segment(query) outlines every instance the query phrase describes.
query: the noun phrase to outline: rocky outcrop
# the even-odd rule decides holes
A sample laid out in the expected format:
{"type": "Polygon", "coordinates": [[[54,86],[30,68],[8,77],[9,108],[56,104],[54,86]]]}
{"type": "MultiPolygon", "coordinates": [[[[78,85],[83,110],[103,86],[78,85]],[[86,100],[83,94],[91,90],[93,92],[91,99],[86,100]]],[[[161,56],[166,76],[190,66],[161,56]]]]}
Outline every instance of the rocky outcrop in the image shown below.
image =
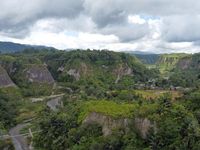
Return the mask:
{"type": "Polygon", "coordinates": [[[10,78],[8,74],[4,68],[0,66],[0,87],[8,87],[15,86],[15,85],[11,79],[10,78]]]}
{"type": "Polygon", "coordinates": [[[47,102],[47,105],[50,109],[54,111],[58,111],[58,109],[63,107],[62,96],[58,96],[58,97],[53,98],[47,102]]]}
{"type": "Polygon", "coordinates": [[[114,70],[114,74],[118,75],[117,76],[117,79],[115,81],[116,85],[122,77],[126,75],[133,75],[133,71],[127,64],[125,65],[121,65],[116,69],[114,70]]]}
{"type": "Polygon", "coordinates": [[[140,136],[144,139],[146,139],[149,131],[151,129],[149,128],[154,128],[154,132],[155,130],[155,124],[152,124],[152,122],[146,118],[135,118],[134,123],[134,125],[137,130],[138,131],[139,131],[140,136]]]}
{"type": "Polygon", "coordinates": [[[55,83],[55,82],[51,74],[48,70],[46,66],[42,65],[32,65],[26,68],[28,69],[25,69],[26,77],[27,78],[29,82],[34,83],[46,83],[51,84],[55,83]]]}
{"type": "Polygon", "coordinates": [[[190,57],[186,57],[188,58],[184,58],[179,61],[177,65],[180,69],[184,70],[189,69],[190,65],[191,67],[192,61],[190,57]]]}
{"type": "Polygon", "coordinates": [[[76,81],[80,80],[81,77],[85,77],[90,75],[91,73],[88,67],[85,63],[81,62],[83,63],[80,63],[78,69],[77,67],[73,68],[70,68],[67,72],[67,74],[75,78],[76,81]]]}
{"type": "Polygon", "coordinates": [[[178,63],[183,59],[190,56],[189,54],[179,53],[176,54],[176,53],[172,54],[164,54],[160,55],[160,57],[158,61],[156,63],[157,68],[159,69],[162,75],[169,76],[169,72],[173,70],[173,69],[177,67],[178,63]]]}
{"type": "Polygon", "coordinates": [[[74,77],[77,82],[80,78],[80,74],[78,70],[76,69],[71,69],[66,73],[69,75],[74,77]]]}
{"type": "Polygon", "coordinates": [[[127,128],[131,121],[130,119],[114,119],[111,117],[104,115],[100,113],[93,112],[89,114],[83,122],[84,123],[90,124],[93,123],[97,123],[102,126],[102,131],[105,137],[106,136],[111,134],[113,129],[120,128],[122,128],[127,129],[127,128]]]}
{"type": "Polygon", "coordinates": [[[139,134],[143,139],[146,139],[149,131],[152,127],[153,129],[155,125],[149,120],[145,118],[137,118],[133,119],[125,118],[114,119],[113,117],[105,115],[100,113],[92,112],[87,116],[83,122],[84,124],[88,124],[97,123],[102,126],[102,131],[104,136],[107,136],[111,134],[114,129],[123,129],[126,131],[124,132],[129,132],[130,128],[130,127],[134,127],[139,134]]]}
{"type": "Polygon", "coordinates": [[[59,72],[64,72],[65,69],[64,66],[60,66],[57,70],[59,72]]]}

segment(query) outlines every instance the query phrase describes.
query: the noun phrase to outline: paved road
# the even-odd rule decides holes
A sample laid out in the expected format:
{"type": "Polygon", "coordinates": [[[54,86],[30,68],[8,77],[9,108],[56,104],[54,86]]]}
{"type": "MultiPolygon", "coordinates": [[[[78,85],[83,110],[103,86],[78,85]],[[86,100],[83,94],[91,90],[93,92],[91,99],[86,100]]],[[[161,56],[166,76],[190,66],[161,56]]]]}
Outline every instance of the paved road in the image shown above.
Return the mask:
{"type": "Polygon", "coordinates": [[[11,137],[13,145],[14,145],[15,149],[16,150],[30,150],[28,144],[27,140],[24,136],[20,136],[20,130],[28,125],[28,123],[24,123],[26,124],[19,124],[15,127],[10,130],[9,133],[11,137]]]}

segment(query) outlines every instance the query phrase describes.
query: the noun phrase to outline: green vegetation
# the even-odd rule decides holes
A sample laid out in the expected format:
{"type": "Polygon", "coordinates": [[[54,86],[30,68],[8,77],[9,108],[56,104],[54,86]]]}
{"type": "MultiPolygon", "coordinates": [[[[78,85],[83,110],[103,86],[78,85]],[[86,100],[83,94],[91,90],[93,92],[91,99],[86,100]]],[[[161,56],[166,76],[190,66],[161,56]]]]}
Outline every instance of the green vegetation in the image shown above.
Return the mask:
{"type": "Polygon", "coordinates": [[[16,116],[16,121],[18,122],[22,122],[26,120],[33,119],[37,117],[41,111],[43,111],[46,107],[46,106],[45,102],[32,103],[29,99],[25,99],[27,100],[24,100],[20,106],[19,105],[18,112],[19,112],[17,118],[16,116]]]}
{"type": "Polygon", "coordinates": [[[39,125],[42,132],[37,134],[34,140],[36,145],[36,147],[46,149],[64,149],[67,147],[70,149],[109,149],[111,148],[124,150],[129,148],[134,149],[194,149],[194,150],[198,149],[200,140],[199,123],[193,112],[183,105],[189,106],[186,99],[183,103],[173,101],[167,94],[154,101],[144,101],[141,103],[129,104],[120,104],[110,101],[101,100],[97,101],[75,102],[67,102],[64,108],[59,113],[53,114],[48,114],[44,112],[44,116],[41,117],[39,125]],[[132,126],[130,126],[129,132],[125,132],[124,129],[117,129],[113,130],[111,135],[104,137],[102,127],[99,125],[94,123],[88,124],[82,124],[80,121],[90,112],[99,112],[106,116],[123,118],[128,117],[134,120],[136,116],[138,118],[148,118],[156,127],[156,133],[154,127],[150,128],[148,135],[146,139],[142,139],[137,130],[132,126]],[[183,145],[182,141],[185,141],[183,145]],[[58,144],[51,144],[56,143],[58,144]]]}
{"type": "Polygon", "coordinates": [[[0,140],[0,149],[8,148],[6,149],[10,150],[14,150],[14,148],[10,139],[8,140],[3,140],[5,141],[0,140]]]}
{"type": "Polygon", "coordinates": [[[156,64],[157,64],[157,66],[159,69],[161,73],[161,74],[165,75],[169,73],[171,70],[175,68],[179,60],[183,58],[188,56],[188,54],[183,54],[179,53],[177,54],[165,54],[161,55],[159,59],[156,64]]]}
{"type": "Polygon", "coordinates": [[[169,79],[170,83],[172,83],[177,86],[188,87],[195,87],[199,88],[200,81],[199,74],[200,76],[199,66],[200,58],[200,54],[195,54],[189,57],[185,57],[187,58],[180,60],[176,67],[173,71],[169,79]]]}
{"type": "MultiPolygon", "coordinates": [[[[119,89],[128,89],[133,87],[134,83],[140,82],[144,82],[157,76],[159,71],[151,69],[153,70],[146,69],[144,65],[136,58],[127,54],[121,53],[117,53],[109,51],[101,51],[93,50],[81,51],[81,50],[65,52],[61,51],[47,50],[45,51],[27,50],[22,53],[13,54],[7,55],[2,55],[0,58],[0,62],[7,71],[11,78],[20,88],[24,96],[38,96],[42,94],[45,95],[52,93],[52,87],[50,84],[42,83],[32,83],[27,73],[31,69],[33,73],[37,72],[39,74],[44,73],[45,67],[43,64],[46,64],[48,69],[56,81],[61,83],[70,84],[77,86],[80,88],[84,88],[84,90],[91,90],[86,87],[97,89],[92,91],[112,89],[118,88],[119,89]]],[[[46,78],[51,78],[46,75],[46,78]]]]}
{"type": "Polygon", "coordinates": [[[175,99],[181,97],[181,93],[177,91],[160,90],[135,90],[135,93],[139,95],[145,99],[155,99],[160,97],[166,94],[170,94],[172,97],[172,99],[175,99]]]}
{"type": "Polygon", "coordinates": [[[18,114],[18,110],[17,108],[20,103],[22,99],[22,98],[19,92],[19,89],[13,88],[1,88],[0,91],[0,124],[6,129],[8,129],[16,124],[16,118],[18,114]]]}
{"type": "Polygon", "coordinates": [[[156,75],[151,71],[146,69],[144,65],[138,61],[135,57],[122,53],[116,53],[109,51],[92,51],[88,50],[84,51],[77,50],[79,51],[73,51],[65,53],[61,52],[54,54],[50,54],[44,57],[44,61],[48,64],[49,68],[53,75],[55,79],[61,82],[74,82],[78,84],[84,82],[86,79],[86,82],[95,82],[98,86],[102,86],[104,87],[109,85],[115,83],[118,75],[120,75],[122,82],[124,77],[130,73],[126,73],[128,69],[132,69],[132,75],[133,73],[135,78],[131,77],[131,81],[134,82],[141,81],[145,81],[156,75]],[[67,72],[71,69],[75,70],[80,75],[80,79],[77,83],[77,78],[74,76],[70,76],[67,72]],[[58,68],[62,67],[63,71],[58,72],[58,68]]]}
{"type": "MultiPolygon", "coordinates": [[[[199,66],[200,58],[199,54],[190,55],[180,54],[162,55],[159,60],[161,64],[156,64],[158,68],[147,68],[135,57],[127,54],[108,51],[87,50],[85,51],[79,50],[66,52],[62,51],[50,50],[37,51],[30,49],[20,53],[10,54],[0,56],[0,64],[8,73],[10,77],[17,86],[10,88],[2,87],[0,90],[0,134],[7,134],[10,128],[17,124],[29,121],[31,123],[20,131],[27,134],[29,127],[34,131],[34,139],[29,138],[33,143],[34,148],[40,150],[63,150],[67,149],[74,150],[133,150],[131,149],[162,150],[181,149],[198,150],[200,146],[200,102],[199,81],[200,77],[199,66]],[[47,106],[47,102],[51,99],[57,99],[52,97],[58,94],[63,95],[61,108],[54,112],[47,106]],[[92,113],[100,115],[100,121],[86,121],[92,113]],[[37,98],[42,101],[31,102],[37,98]],[[33,73],[32,75],[25,73],[28,71],[33,73]],[[160,74],[158,69],[161,69],[162,74],[160,74]],[[41,78],[36,75],[40,74],[41,78]],[[52,85],[56,82],[56,86],[52,85]]],[[[13,148],[10,140],[0,140],[0,149],[8,147],[13,148]]],[[[155,58],[150,61],[153,62],[155,58]]]]}
{"type": "Polygon", "coordinates": [[[80,122],[86,118],[84,117],[87,117],[89,113],[94,112],[100,113],[116,118],[128,118],[132,117],[133,112],[137,107],[137,105],[133,104],[118,104],[112,101],[101,100],[99,101],[89,101],[85,103],[82,109],[81,113],[79,117],[79,122],[80,122]]]}

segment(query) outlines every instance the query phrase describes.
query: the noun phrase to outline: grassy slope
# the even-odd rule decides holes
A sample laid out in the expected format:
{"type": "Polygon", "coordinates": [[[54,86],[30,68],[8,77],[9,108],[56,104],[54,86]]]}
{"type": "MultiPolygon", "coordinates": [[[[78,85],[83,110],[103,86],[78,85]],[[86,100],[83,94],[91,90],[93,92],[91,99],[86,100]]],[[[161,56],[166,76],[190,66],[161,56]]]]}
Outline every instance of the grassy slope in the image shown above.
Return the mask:
{"type": "Polygon", "coordinates": [[[133,104],[129,104],[125,103],[119,104],[115,102],[111,101],[102,100],[100,101],[89,101],[84,103],[82,107],[82,111],[79,116],[79,122],[83,121],[88,114],[92,112],[96,112],[111,116],[115,118],[124,117],[130,117],[134,114],[132,113],[138,106],[138,105],[131,103],[133,104]]]}
{"type": "Polygon", "coordinates": [[[175,98],[181,97],[182,94],[180,92],[176,91],[161,90],[134,90],[135,93],[140,95],[145,99],[156,99],[162,96],[167,93],[169,93],[172,97],[172,99],[177,99],[175,98]]]}

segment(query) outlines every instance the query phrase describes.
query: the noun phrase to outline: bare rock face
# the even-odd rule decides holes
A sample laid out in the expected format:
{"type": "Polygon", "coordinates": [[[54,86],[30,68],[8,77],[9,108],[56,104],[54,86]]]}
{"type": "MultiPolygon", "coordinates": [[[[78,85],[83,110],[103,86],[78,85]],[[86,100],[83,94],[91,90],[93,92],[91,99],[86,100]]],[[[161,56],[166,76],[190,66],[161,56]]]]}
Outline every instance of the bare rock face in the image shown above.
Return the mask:
{"type": "Polygon", "coordinates": [[[150,122],[151,121],[145,118],[144,119],[140,118],[137,118],[133,119],[125,118],[115,119],[111,117],[100,113],[92,112],[87,116],[83,122],[88,124],[97,123],[102,126],[102,131],[104,136],[108,136],[108,135],[112,134],[112,130],[115,129],[123,129],[126,131],[124,132],[129,132],[130,127],[134,127],[138,132],[140,136],[144,139],[146,139],[149,131],[151,128],[155,126],[150,122]]]}
{"type": "Polygon", "coordinates": [[[65,69],[64,66],[60,66],[57,70],[59,72],[64,72],[65,69]]]}
{"type": "Polygon", "coordinates": [[[105,136],[107,136],[113,133],[112,132],[113,129],[122,128],[126,129],[130,123],[132,121],[129,119],[114,119],[111,117],[104,115],[100,113],[93,112],[89,114],[83,122],[84,123],[97,123],[102,126],[102,131],[104,135],[105,136]]]}
{"type": "Polygon", "coordinates": [[[57,97],[53,98],[47,102],[47,106],[52,110],[54,111],[58,111],[58,109],[63,107],[62,97],[57,97]]]}
{"type": "Polygon", "coordinates": [[[144,139],[146,139],[149,131],[151,129],[149,128],[154,128],[155,130],[155,126],[154,123],[153,125],[151,121],[146,118],[135,118],[134,124],[135,128],[139,131],[140,136],[144,139]]]}
{"type": "Polygon", "coordinates": [[[66,73],[69,75],[74,77],[77,82],[80,78],[80,74],[78,70],[76,69],[71,69],[66,73]]]}
{"type": "Polygon", "coordinates": [[[117,76],[117,79],[115,81],[116,85],[122,77],[126,75],[133,75],[133,71],[127,64],[125,65],[120,65],[119,68],[118,68],[114,70],[114,74],[118,75],[117,76]]]}
{"type": "Polygon", "coordinates": [[[0,66],[0,87],[8,87],[15,86],[15,85],[11,79],[10,78],[8,74],[4,68],[0,66]]]}
{"type": "Polygon", "coordinates": [[[190,58],[185,58],[183,59],[178,62],[178,66],[182,69],[185,70],[189,68],[191,66],[192,62],[190,58]]]}
{"type": "Polygon", "coordinates": [[[26,78],[27,78],[29,82],[36,83],[44,83],[53,84],[55,82],[51,74],[46,67],[47,66],[41,65],[33,65],[31,66],[26,69],[25,68],[26,78]]]}
{"type": "Polygon", "coordinates": [[[90,74],[91,74],[90,70],[91,71],[87,65],[88,64],[86,64],[82,62],[82,63],[79,64],[79,67],[71,68],[67,71],[67,74],[75,78],[76,81],[80,80],[81,77],[85,77],[89,75],[90,74]]]}

